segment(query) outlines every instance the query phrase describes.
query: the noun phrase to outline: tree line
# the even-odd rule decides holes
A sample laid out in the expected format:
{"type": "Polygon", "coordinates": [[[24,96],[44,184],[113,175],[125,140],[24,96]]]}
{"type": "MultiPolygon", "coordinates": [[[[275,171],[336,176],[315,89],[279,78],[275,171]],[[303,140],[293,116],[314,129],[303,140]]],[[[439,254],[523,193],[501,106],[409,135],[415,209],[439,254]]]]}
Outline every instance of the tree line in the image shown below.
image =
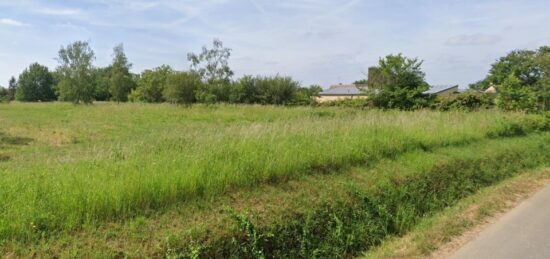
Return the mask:
{"type": "MultiPolygon", "coordinates": [[[[78,41],[63,47],[59,50],[57,60],[59,64],[54,72],[37,63],[32,64],[20,74],[17,80],[12,77],[7,88],[0,88],[0,98],[6,100],[15,100],[31,102],[42,101],[67,101],[75,103],[92,103],[93,101],[138,102],[158,103],[165,102],[189,105],[193,103],[216,103],[220,102],[253,104],[300,105],[315,104],[315,98],[323,89],[319,86],[302,87],[300,83],[287,76],[254,76],[246,75],[237,79],[232,79],[234,74],[228,63],[232,49],[224,47],[220,40],[215,39],[211,47],[204,46],[200,53],[189,53],[187,58],[190,63],[189,69],[185,71],[178,71],[167,65],[145,70],[137,75],[130,72],[132,66],[125,54],[122,43],[113,49],[112,62],[106,67],[94,67],[95,54],[87,42],[78,41]]],[[[515,50],[497,60],[492,66],[486,78],[470,85],[470,91],[442,98],[424,93],[430,87],[426,82],[421,59],[405,57],[401,54],[387,56],[379,59],[378,65],[369,69],[367,78],[355,82],[368,85],[364,90],[369,98],[334,102],[327,105],[346,105],[392,109],[411,110],[421,108],[431,108],[443,110],[458,109],[466,109],[471,110],[496,106],[504,110],[544,111],[550,110],[550,46],[543,46],[536,50],[515,50]],[[491,86],[496,88],[497,94],[485,94],[481,92],[491,86]]]]}
{"type": "Polygon", "coordinates": [[[246,75],[236,80],[232,79],[234,73],[227,64],[232,50],[224,47],[222,41],[214,40],[211,48],[203,47],[200,53],[188,53],[188,59],[191,65],[188,71],[178,71],[167,65],[163,65],[152,69],[148,69],[139,74],[130,73],[132,65],[125,54],[123,44],[117,45],[113,50],[112,63],[105,67],[94,66],[95,54],[88,42],[78,41],[60,48],[57,59],[58,65],[54,72],[44,66],[34,62],[20,74],[17,81],[14,76],[10,79],[8,89],[0,88],[0,98],[7,100],[16,100],[26,102],[34,102],[63,101],[88,104],[94,101],[137,102],[145,102],[154,103],[167,102],[181,104],[226,102],[233,103],[291,105],[290,104],[302,105],[311,104],[322,88],[316,85],[305,87],[290,77],[277,75],[273,76],[254,76],[246,75]]]}

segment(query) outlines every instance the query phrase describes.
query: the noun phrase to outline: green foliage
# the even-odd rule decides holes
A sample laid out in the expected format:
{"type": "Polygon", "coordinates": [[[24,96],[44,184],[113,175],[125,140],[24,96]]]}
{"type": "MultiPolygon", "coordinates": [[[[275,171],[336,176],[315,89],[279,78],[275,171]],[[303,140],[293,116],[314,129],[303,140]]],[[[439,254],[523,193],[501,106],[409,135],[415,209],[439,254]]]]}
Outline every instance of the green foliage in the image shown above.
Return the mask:
{"type": "Polygon", "coordinates": [[[427,106],[427,101],[424,97],[423,92],[430,88],[424,79],[425,75],[421,68],[422,62],[415,58],[413,59],[407,58],[400,54],[397,55],[389,55],[384,58],[379,60],[379,67],[369,69],[369,85],[367,92],[369,100],[374,107],[378,107],[386,109],[395,109],[409,110],[427,106]],[[370,80],[371,76],[374,80],[370,80]]]}
{"type": "Polygon", "coordinates": [[[108,67],[98,68],[94,68],[93,72],[95,89],[94,92],[94,100],[99,101],[107,101],[111,99],[111,94],[109,91],[110,82],[111,66],[106,66],[108,67]]]}
{"type": "Polygon", "coordinates": [[[7,102],[11,101],[10,100],[10,98],[8,89],[4,88],[5,87],[0,86],[0,103],[7,102]]]}
{"type": "Polygon", "coordinates": [[[362,108],[362,109],[370,107],[370,104],[368,100],[363,98],[356,98],[354,99],[343,99],[327,102],[317,104],[317,105],[322,106],[326,106],[330,107],[333,106],[337,107],[358,108],[362,108]]]}
{"type": "Polygon", "coordinates": [[[259,93],[256,84],[256,78],[249,75],[245,75],[235,82],[233,84],[230,91],[229,100],[232,103],[239,103],[250,104],[259,102],[259,93]]]}
{"type": "MultiPolygon", "coordinates": [[[[174,204],[206,197],[212,198],[237,189],[297,179],[305,175],[336,171],[355,165],[373,164],[382,159],[396,157],[412,150],[429,149],[454,145],[463,145],[503,134],[494,132],[516,132],[514,125],[509,131],[503,125],[517,124],[540,128],[541,123],[526,119],[540,116],[511,113],[485,112],[474,113],[417,111],[409,112],[302,107],[297,108],[228,105],[204,107],[198,106],[183,110],[171,105],[111,104],[97,104],[94,108],[62,104],[37,105],[33,104],[13,104],[2,108],[0,131],[32,138],[32,145],[21,145],[1,152],[11,160],[0,163],[0,194],[5,200],[0,205],[13,208],[9,210],[0,210],[0,238],[18,238],[32,240],[41,234],[31,226],[35,225],[44,233],[53,233],[58,230],[74,230],[85,224],[94,224],[110,220],[120,220],[169,207],[174,204]],[[51,163],[56,159],[63,159],[63,163],[51,163]]],[[[521,132],[535,132],[526,128],[521,132]]]]}
{"type": "Polygon", "coordinates": [[[311,105],[316,104],[315,98],[318,96],[321,91],[322,93],[322,87],[318,85],[311,85],[311,86],[307,88],[303,87],[299,87],[294,95],[293,99],[291,103],[294,105],[311,105]]]}
{"type": "Polygon", "coordinates": [[[200,85],[196,92],[196,97],[197,101],[202,103],[211,104],[219,102],[229,102],[231,93],[231,82],[224,80],[209,80],[204,83],[200,85]]]}
{"type": "Polygon", "coordinates": [[[33,63],[26,69],[20,74],[18,81],[18,85],[16,93],[16,99],[20,101],[32,102],[43,101],[52,101],[56,99],[56,96],[53,89],[55,82],[53,75],[50,72],[47,67],[41,65],[37,63],[33,63]]]}
{"type": "Polygon", "coordinates": [[[59,49],[59,56],[57,60],[60,64],[57,69],[57,72],[59,76],[59,81],[57,88],[60,100],[66,101],[70,101],[74,103],[92,103],[95,94],[94,73],[94,68],[92,63],[95,58],[95,55],[88,42],[78,41],[59,49]]]}
{"type": "Polygon", "coordinates": [[[392,161],[376,165],[365,173],[380,175],[368,183],[350,184],[345,196],[331,202],[327,201],[314,206],[305,213],[288,213],[288,216],[274,223],[262,223],[254,224],[247,215],[231,212],[238,228],[229,235],[217,236],[218,240],[210,240],[211,246],[205,246],[201,253],[205,257],[221,257],[253,258],[257,256],[275,258],[339,258],[352,257],[365,250],[377,245],[390,236],[400,236],[406,234],[421,219],[452,205],[483,188],[499,182],[515,175],[526,169],[548,164],[550,146],[547,141],[548,135],[519,139],[485,141],[462,147],[449,147],[427,152],[422,151],[409,153],[392,161]],[[423,164],[422,169],[414,165],[423,164]]]}
{"type": "Polygon", "coordinates": [[[522,85],[531,85],[537,82],[541,76],[541,72],[534,59],[537,54],[537,51],[525,50],[516,50],[511,52],[504,57],[501,57],[498,61],[493,64],[486,81],[487,81],[496,85],[500,85],[504,83],[508,80],[510,75],[512,75],[518,79],[522,85]]]}
{"type": "Polygon", "coordinates": [[[266,77],[259,76],[255,77],[249,76],[245,76],[234,83],[230,90],[229,97],[229,101],[235,103],[245,103],[274,104],[278,105],[291,104],[311,104],[314,96],[318,95],[321,88],[317,86],[314,86],[310,88],[301,88],[299,83],[295,81],[290,77],[278,76],[266,77]]]}
{"type": "Polygon", "coordinates": [[[441,97],[437,98],[434,105],[436,109],[443,111],[455,110],[470,111],[476,111],[482,109],[486,109],[490,108],[494,106],[494,98],[490,95],[477,92],[473,91],[468,91],[463,93],[441,97]]]}
{"type": "Polygon", "coordinates": [[[16,96],[17,87],[17,83],[15,77],[12,76],[9,81],[8,86],[8,95],[7,97],[9,101],[15,100],[16,96]]]}
{"type": "Polygon", "coordinates": [[[195,96],[197,90],[201,88],[202,84],[200,76],[198,74],[190,72],[174,72],[168,76],[163,94],[164,98],[167,102],[181,104],[190,104],[196,101],[195,96]]]}
{"type": "Polygon", "coordinates": [[[527,111],[531,110],[536,109],[537,96],[533,88],[522,84],[522,83],[514,74],[510,74],[507,79],[503,81],[499,88],[498,97],[497,95],[496,103],[498,107],[504,110],[515,111],[521,111],[519,110],[527,111]]]}
{"type": "Polygon", "coordinates": [[[485,91],[488,87],[489,89],[489,82],[486,80],[480,80],[474,83],[470,84],[469,85],[469,89],[476,91],[485,91]]]}
{"type": "Polygon", "coordinates": [[[278,75],[273,77],[256,77],[256,85],[258,93],[259,98],[259,102],[263,104],[275,104],[277,105],[290,104],[295,96],[296,92],[301,85],[290,77],[283,77],[278,75]]]}
{"type": "Polygon", "coordinates": [[[113,62],[110,69],[109,91],[113,100],[119,102],[126,102],[128,99],[128,95],[133,88],[135,87],[135,83],[131,74],[130,75],[130,71],[132,64],[129,63],[127,58],[124,52],[123,45],[119,43],[114,49],[113,62]]]}
{"type": "Polygon", "coordinates": [[[164,65],[151,70],[146,70],[142,72],[137,82],[137,87],[131,92],[130,97],[130,101],[145,102],[156,103],[164,101],[163,94],[166,84],[167,78],[175,72],[170,66],[164,65]]]}
{"type": "Polygon", "coordinates": [[[202,47],[202,51],[200,54],[188,53],[188,59],[191,64],[191,70],[199,74],[204,82],[216,85],[223,84],[219,82],[229,82],[234,73],[230,68],[228,64],[228,61],[231,54],[231,48],[223,48],[223,42],[217,39],[213,39],[213,47],[209,49],[205,46],[202,47]]]}
{"type": "Polygon", "coordinates": [[[550,47],[544,46],[535,51],[529,50],[519,50],[513,51],[493,64],[488,76],[482,81],[476,84],[486,87],[491,84],[496,85],[498,96],[497,100],[499,108],[506,110],[523,110],[531,112],[550,110],[550,47]]]}

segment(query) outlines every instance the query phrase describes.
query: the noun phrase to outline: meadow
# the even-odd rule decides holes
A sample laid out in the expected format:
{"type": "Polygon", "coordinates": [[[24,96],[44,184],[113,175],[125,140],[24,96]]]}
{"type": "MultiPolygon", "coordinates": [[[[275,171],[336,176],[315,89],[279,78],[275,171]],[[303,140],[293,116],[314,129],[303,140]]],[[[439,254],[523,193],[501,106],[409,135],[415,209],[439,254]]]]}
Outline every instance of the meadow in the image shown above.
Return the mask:
{"type": "MultiPolygon", "coordinates": [[[[400,234],[410,228],[418,217],[439,209],[475,191],[527,168],[542,166],[548,161],[550,123],[544,116],[494,111],[468,112],[415,111],[411,112],[349,109],[334,107],[290,107],[239,105],[225,105],[184,107],[172,105],[98,103],[86,106],[58,103],[12,104],[0,105],[0,234],[0,244],[36,244],[41,240],[77,233],[108,224],[124,225],[139,218],[154,221],[168,212],[196,204],[210,209],[225,205],[226,197],[256,195],[263,190],[294,184],[293,190],[303,188],[313,192],[312,186],[327,185],[335,196],[350,197],[337,187],[342,181],[367,189],[388,207],[405,201],[412,206],[397,210],[393,227],[381,227],[383,234],[361,233],[372,238],[346,250],[333,250],[337,254],[354,254],[378,242],[387,234],[400,234]],[[362,167],[360,177],[352,172],[362,167]],[[387,196],[378,196],[383,189],[388,191],[387,196]],[[408,184],[394,186],[395,181],[408,184]],[[423,195],[414,198],[415,191],[423,195]]],[[[322,225],[333,214],[349,220],[351,226],[374,216],[347,214],[346,206],[325,206],[323,199],[306,194],[301,200],[312,207],[308,215],[318,215],[318,219],[307,219],[322,225]]],[[[262,224],[273,233],[285,233],[268,223],[283,210],[298,212],[292,205],[286,205],[262,215],[262,224]]],[[[244,255],[276,256],[275,241],[270,240],[272,250],[251,245],[244,255]]],[[[262,207],[274,202],[284,191],[272,191],[263,206],[242,201],[235,207],[262,207]]],[[[230,235],[225,233],[207,238],[209,242],[221,242],[218,247],[230,247],[223,240],[230,235]]],[[[204,208],[184,213],[187,219],[208,214],[204,208]]],[[[183,238],[179,245],[181,251],[191,250],[189,240],[183,238]]],[[[224,253],[211,247],[210,256],[216,256],[224,253]]],[[[241,240],[252,241],[249,228],[241,240]]],[[[321,247],[323,241],[318,240],[308,248],[321,247]]],[[[237,219],[246,223],[248,219],[237,215],[237,219]]],[[[307,257],[313,254],[292,254],[307,257]]]]}

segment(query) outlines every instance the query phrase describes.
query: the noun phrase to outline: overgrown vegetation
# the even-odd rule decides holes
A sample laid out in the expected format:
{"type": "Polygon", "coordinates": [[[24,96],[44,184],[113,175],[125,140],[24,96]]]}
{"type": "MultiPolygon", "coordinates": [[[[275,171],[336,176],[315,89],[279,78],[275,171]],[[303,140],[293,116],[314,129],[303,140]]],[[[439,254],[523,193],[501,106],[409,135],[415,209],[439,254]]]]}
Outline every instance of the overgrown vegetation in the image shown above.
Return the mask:
{"type": "Polygon", "coordinates": [[[102,104],[91,106],[76,106],[65,104],[12,104],[0,107],[0,130],[3,134],[0,167],[0,196],[4,201],[0,206],[0,240],[6,240],[4,251],[11,251],[15,247],[31,245],[43,249],[38,240],[57,246],[61,237],[80,233],[94,236],[94,243],[101,244],[104,224],[140,224],[136,230],[153,228],[157,218],[174,211],[186,210],[186,204],[200,204],[199,208],[189,210],[181,220],[209,218],[195,227],[177,227],[182,233],[167,245],[151,241],[152,250],[146,252],[154,257],[167,252],[172,255],[237,256],[298,257],[352,255],[377,243],[387,235],[405,233],[422,216],[434,212],[479,189],[527,168],[543,164],[547,162],[549,120],[541,116],[490,111],[472,113],[419,111],[407,112],[327,108],[256,106],[194,106],[185,110],[172,105],[102,104]],[[323,179],[318,184],[326,184],[326,196],[312,195],[308,178],[329,177],[334,173],[340,180],[323,179]],[[299,192],[283,207],[279,202],[289,181],[297,182],[299,192]],[[230,215],[240,223],[237,229],[215,223],[230,215]],[[264,194],[265,202],[255,203],[253,199],[271,187],[275,193],[264,194]],[[245,212],[249,209],[259,209],[260,221],[245,212]],[[363,171],[360,175],[347,173],[355,165],[363,171]],[[291,201],[299,196],[304,205],[296,207],[291,201]],[[236,200],[228,198],[235,194],[247,196],[236,200]],[[234,213],[228,213],[224,205],[232,206],[234,213]],[[272,209],[261,212],[268,205],[272,209]],[[340,186],[343,181],[350,186],[340,186]]]}

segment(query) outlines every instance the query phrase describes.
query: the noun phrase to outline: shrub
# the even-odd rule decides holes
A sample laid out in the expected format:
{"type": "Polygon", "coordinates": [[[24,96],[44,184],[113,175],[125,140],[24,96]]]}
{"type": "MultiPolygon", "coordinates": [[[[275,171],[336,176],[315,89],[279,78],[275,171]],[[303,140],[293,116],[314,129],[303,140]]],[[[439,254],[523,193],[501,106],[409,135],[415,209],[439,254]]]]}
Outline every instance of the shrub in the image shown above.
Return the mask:
{"type": "Polygon", "coordinates": [[[176,72],[168,76],[163,94],[165,100],[172,103],[183,104],[190,104],[195,102],[195,91],[201,87],[201,79],[199,75],[195,73],[189,72],[176,72]]]}
{"type": "Polygon", "coordinates": [[[164,89],[166,85],[166,81],[169,75],[173,73],[173,69],[169,66],[164,65],[151,70],[145,70],[140,76],[137,83],[137,87],[131,92],[129,98],[131,101],[150,102],[164,102],[163,93],[164,89]]]}
{"type": "Polygon", "coordinates": [[[434,104],[435,108],[442,111],[454,110],[473,111],[481,109],[486,109],[490,108],[494,106],[494,102],[493,97],[489,95],[471,91],[467,92],[449,96],[441,97],[437,98],[434,104]]]}

